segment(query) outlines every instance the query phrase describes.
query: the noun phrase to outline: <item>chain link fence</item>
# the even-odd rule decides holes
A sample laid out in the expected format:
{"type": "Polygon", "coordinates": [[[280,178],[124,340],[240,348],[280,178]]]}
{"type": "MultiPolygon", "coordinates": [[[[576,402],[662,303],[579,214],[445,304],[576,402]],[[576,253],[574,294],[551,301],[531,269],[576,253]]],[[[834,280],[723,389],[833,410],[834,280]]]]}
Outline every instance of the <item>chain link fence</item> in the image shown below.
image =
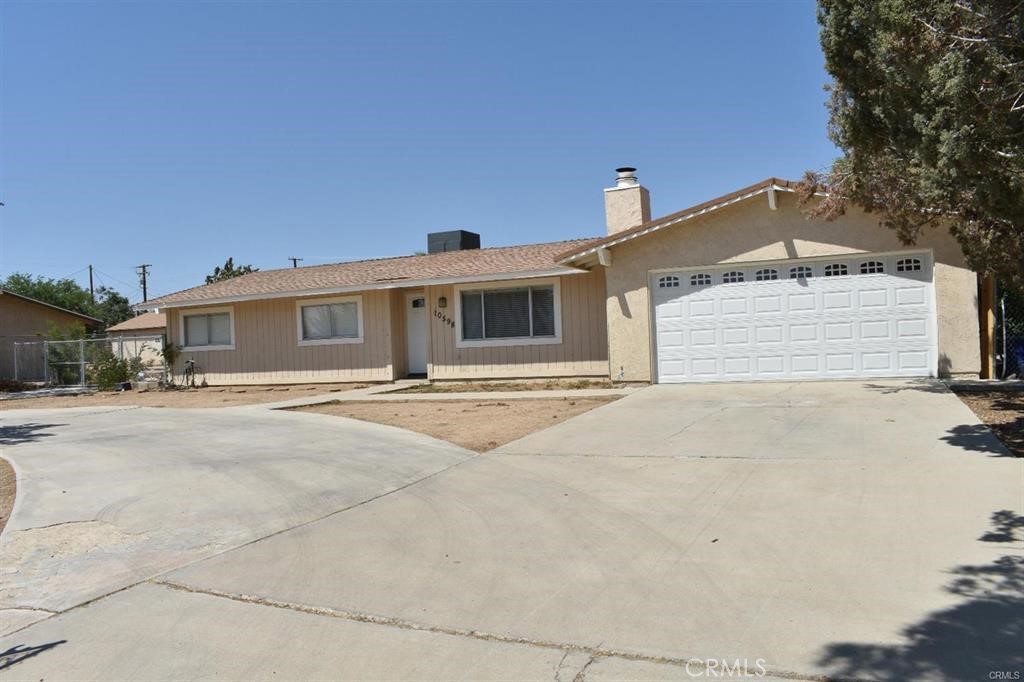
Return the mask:
{"type": "Polygon", "coordinates": [[[131,378],[139,380],[160,381],[164,374],[164,363],[163,359],[164,337],[160,335],[135,335],[131,336],[109,336],[74,340],[17,342],[13,343],[14,357],[14,380],[26,382],[41,382],[51,386],[83,386],[95,384],[100,366],[112,359],[133,361],[132,365],[139,369],[139,375],[131,378]]]}
{"type": "Polygon", "coordinates": [[[997,284],[996,292],[995,361],[996,379],[1024,378],[1024,293],[997,284]]]}

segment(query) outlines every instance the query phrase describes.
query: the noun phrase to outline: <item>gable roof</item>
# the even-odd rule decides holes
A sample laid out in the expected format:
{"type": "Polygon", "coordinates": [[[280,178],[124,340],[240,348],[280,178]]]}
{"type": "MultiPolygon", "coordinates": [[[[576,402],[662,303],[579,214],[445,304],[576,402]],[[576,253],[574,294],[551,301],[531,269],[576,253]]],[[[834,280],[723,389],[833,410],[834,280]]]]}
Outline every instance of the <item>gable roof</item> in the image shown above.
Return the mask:
{"type": "Polygon", "coordinates": [[[348,262],[325,265],[258,271],[216,283],[195,287],[137,304],[136,308],[160,308],[233,302],[238,301],[351,292],[356,291],[466,282],[500,280],[582,273],[586,271],[556,263],[555,256],[567,250],[574,250],[594,240],[589,238],[518,246],[498,247],[348,262]]]}
{"type": "Polygon", "coordinates": [[[0,295],[10,296],[27,302],[41,306],[67,314],[81,319],[88,324],[102,324],[102,320],[58,306],[26,296],[11,291],[6,289],[0,288],[0,295]]]}
{"type": "Polygon", "coordinates": [[[724,207],[769,191],[795,192],[799,182],[771,177],[757,183],[670,214],[604,237],[598,238],[584,245],[567,249],[555,257],[558,262],[564,264],[570,264],[595,254],[599,249],[612,247],[619,244],[708,213],[724,207]]]}
{"type": "Polygon", "coordinates": [[[119,323],[108,328],[107,331],[129,331],[159,329],[164,329],[166,326],[166,314],[157,312],[146,312],[132,318],[119,323]]]}

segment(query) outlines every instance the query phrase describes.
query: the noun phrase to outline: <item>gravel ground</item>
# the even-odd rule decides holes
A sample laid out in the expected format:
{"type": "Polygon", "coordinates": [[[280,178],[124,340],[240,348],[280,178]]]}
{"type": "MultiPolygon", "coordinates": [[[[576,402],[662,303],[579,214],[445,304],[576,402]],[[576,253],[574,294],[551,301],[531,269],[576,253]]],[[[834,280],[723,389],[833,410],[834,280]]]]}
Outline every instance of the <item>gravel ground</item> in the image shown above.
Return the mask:
{"type": "Polygon", "coordinates": [[[1024,457],[1024,392],[996,391],[984,392],[957,392],[958,397],[974,411],[981,421],[988,425],[1012,453],[1019,457],[1024,457]]]}
{"type": "Polygon", "coordinates": [[[16,492],[16,480],[13,468],[5,459],[0,458],[0,532],[2,532],[10,516],[12,510],[16,492]]]}
{"type": "Polygon", "coordinates": [[[221,407],[274,402],[308,396],[365,388],[368,384],[330,384],[326,383],[285,386],[258,386],[214,387],[165,391],[157,390],[93,393],[86,395],[40,397],[0,401],[0,411],[15,409],[39,409],[102,406],[133,405],[152,407],[195,408],[221,407]]]}
{"type": "Polygon", "coordinates": [[[509,391],[603,389],[617,388],[621,385],[606,379],[547,379],[545,380],[452,382],[439,382],[420,384],[388,392],[393,394],[406,393],[504,392],[509,391]]]}
{"type": "Polygon", "coordinates": [[[435,437],[478,452],[487,451],[605,404],[615,398],[564,398],[558,399],[519,400],[509,402],[480,400],[360,402],[331,403],[299,408],[299,410],[352,418],[400,427],[435,437]]]}

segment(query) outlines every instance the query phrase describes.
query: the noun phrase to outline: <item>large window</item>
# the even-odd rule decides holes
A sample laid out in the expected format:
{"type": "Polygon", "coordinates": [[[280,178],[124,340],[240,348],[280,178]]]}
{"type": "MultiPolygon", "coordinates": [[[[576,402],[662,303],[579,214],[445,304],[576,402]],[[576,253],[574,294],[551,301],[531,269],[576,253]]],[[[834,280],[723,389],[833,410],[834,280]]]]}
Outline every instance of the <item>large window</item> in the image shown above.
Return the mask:
{"type": "Polygon", "coordinates": [[[485,345],[489,342],[538,343],[558,341],[559,331],[557,316],[557,287],[551,283],[541,285],[473,290],[469,289],[460,291],[461,325],[461,341],[471,345],[485,345]]]}
{"type": "Polygon", "coordinates": [[[182,318],[182,345],[186,348],[209,349],[233,347],[232,323],[230,310],[218,310],[209,312],[184,314],[182,318]]]}
{"type": "Polygon", "coordinates": [[[362,330],[360,310],[360,302],[357,296],[345,298],[305,302],[298,302],[299,343],[303,345],[312,345],[332,343],[353,343],[362,341],[362,330]]]}

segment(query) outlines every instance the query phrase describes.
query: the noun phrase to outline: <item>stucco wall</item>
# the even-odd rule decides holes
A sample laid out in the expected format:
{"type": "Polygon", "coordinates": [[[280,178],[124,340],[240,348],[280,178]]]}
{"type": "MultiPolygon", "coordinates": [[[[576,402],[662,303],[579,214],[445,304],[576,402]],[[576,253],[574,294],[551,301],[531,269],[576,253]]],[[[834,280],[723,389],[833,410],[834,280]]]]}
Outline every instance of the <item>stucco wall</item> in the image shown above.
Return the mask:
{"type": "Polygon", "coordinates": [[[465,348],[456,348],[456,330],[445,318],[457,324],[454,286],[434,286],[427,289],[429,332],[428,377],[433,379],[523,378],[569,376],[607,376],[608,370],[604,273],[600,268],[588,273],[560,277],[562,339],[560,343],[545,345],[518,345],[465,348]],[[438,299],[443,296],[449,304],[445,309],[438,308],[438,299]]]}
{"type": "MultiPolygon", "coordinates": [[[[392,380],[392,360],[390,291],[372,291],[356,294],[362,297],[363,342],[304,346],[298,345],[298,328],[295,298],[273,299],[235,303],[229,306],[217,305],[206,308],[232,307],[234,314],[234,350],[184,350],[175,366],[176,375],[180,376],[183,360],[194,357],[199,371],[198,375],[212,385],[253,384],[279,384],[392,380]]],[[[184,309],[168,309],[168,339],[181,346],[181,320],[183,314],[201,311],[202,307],[184,309]]],[[[301,299],[312,302],[315,297],[301,299]]]]}
{"type": "MultiPolygon", "coordinates": [[[[805,219],[791,194],[779,193],[777,211],[769,210],[767,197],[760,195],[717,211],[613,247],[613,264],[606,269],[610,375],[630,381],[651,381],[652,345],[648,283],[650,270],[721,263],[768,260],[862,252],[880,252],[906,249],[892,231],[878,224],[878,218],[854,209],[835,222],[805,219]]],[[[980,368],[976,275],[966,268],[958,243],[944,230],[932,230],[914,248],[932,249],[935,261],[934,275],[937,306],[937,327],[940,370],[955,374],[977,374],[980,368]]]]}

